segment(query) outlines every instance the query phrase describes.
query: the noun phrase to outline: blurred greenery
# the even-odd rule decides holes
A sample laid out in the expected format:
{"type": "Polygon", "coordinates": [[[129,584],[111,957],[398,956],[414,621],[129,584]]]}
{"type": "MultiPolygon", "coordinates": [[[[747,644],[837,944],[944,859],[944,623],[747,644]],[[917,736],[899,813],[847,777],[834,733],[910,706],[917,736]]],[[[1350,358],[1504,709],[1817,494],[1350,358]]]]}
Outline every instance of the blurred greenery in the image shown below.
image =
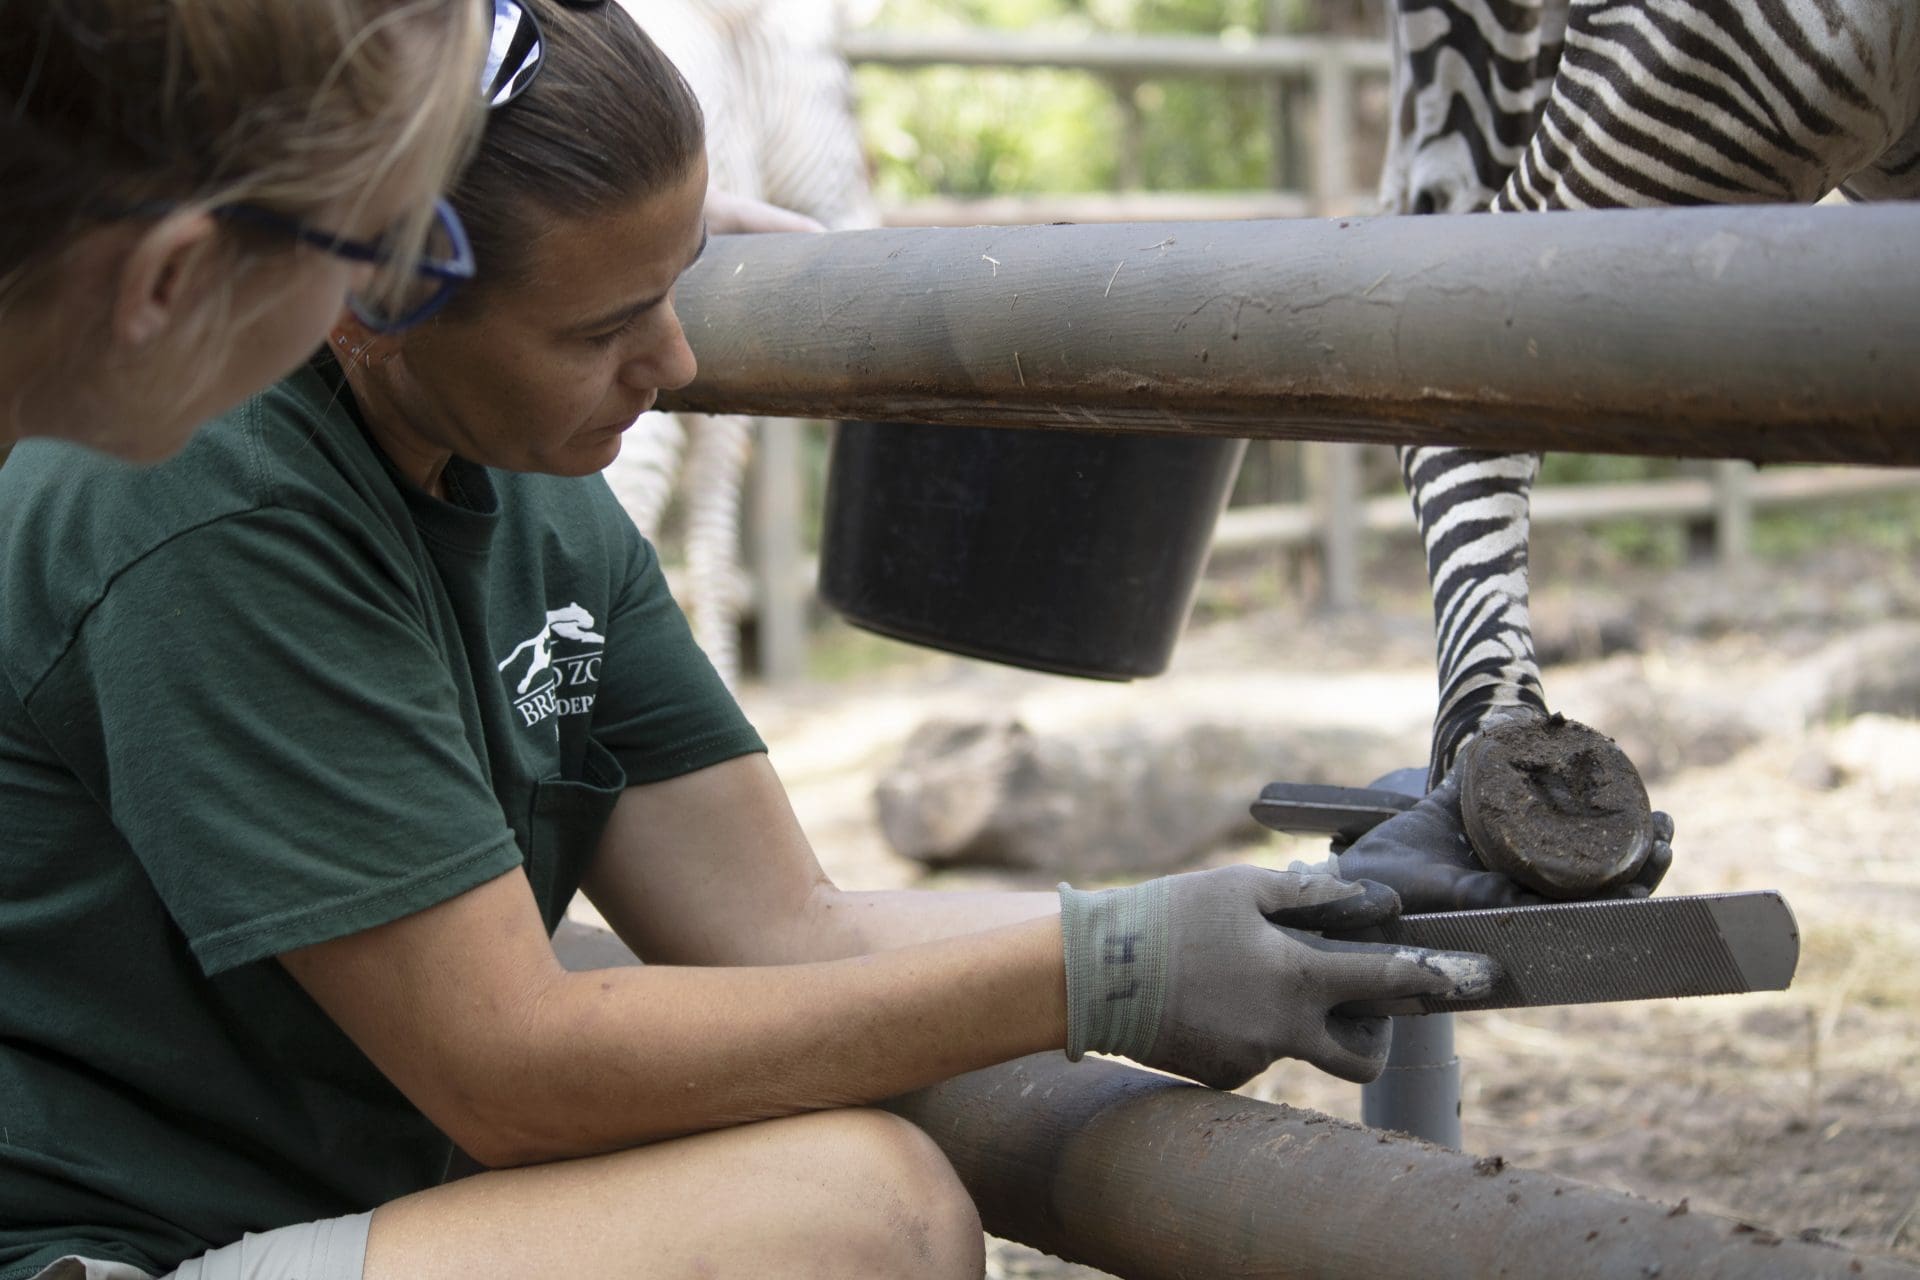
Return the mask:
{"type": "MultiPolygon", "coordinates": [[[[881,198],[1087,192],[1119,186],[1124,118],[1116,94],[1130,92],[1142,118],[1140,179],[1147,190],[1244,190],[1268,187],[1274,147],[1271,88],[1258,80],[1175,78],[1111,85],[1096,75],[1056,70],[997,71],[948,68],[902,71],[866,66],[856,71],[860,109],[881,198]]],[[[1263,33],[1299,33],[1368,24],[1362,0],[885,0],[872,26],[924,32],[984,28],[1068,37],[1091,34],[1179,34],[1246,38],[1263,33]]]]}
{"type": "Polygon", "coordinates": [[[1553,453],[1543,457],[1540,478],[1542,483],[1555,484],[1618,483],[1671,478],[1684,474],[1691,465],[1697,470],[1701,464],[1672,459],[1589,454],[1553,453]]]}
{"type": "Polygon", "coordinates": [[[1920,496],[1891,496],[1826,505],[1795,507],[1756,515],[1751,544],[1754,554],[1763,559],[1786,560],[1839,542],[1907,556],[1920,555],[1920,496]]]}
{"type": "Polygon", "coordinates": [[[1064,72],[982,72],[947,67],[901,73],[865,67],[859,73],[862,114],[875,167],[875,188],[882,199],[895,200],[924,196],[1102,190],[1114,185],[1117,175],[1118,110],[1096,78],[1064,72]],[[1042,121],[1044,127],[1024,128],[1028,120],[1042,121]]]}

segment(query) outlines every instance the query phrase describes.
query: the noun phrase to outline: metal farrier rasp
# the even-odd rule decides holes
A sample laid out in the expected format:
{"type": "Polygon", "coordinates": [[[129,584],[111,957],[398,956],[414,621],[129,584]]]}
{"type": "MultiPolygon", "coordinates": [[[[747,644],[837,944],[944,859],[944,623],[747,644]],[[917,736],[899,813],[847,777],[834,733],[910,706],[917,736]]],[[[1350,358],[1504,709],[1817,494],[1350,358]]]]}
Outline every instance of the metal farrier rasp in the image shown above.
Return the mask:
{"type": "MultiPolygon", "coordinates": [[[[1452,1013],[1487,1009],[1640,1000],[1786,989],[1796,969],[1800,937],[1790,909],[1776,891],[1598,900],[1408,915],[1350,938],[1488,954],[1501,969],[1494,991],[1479,1000],[1412,998],[1348,1006],[1350,1012],[1393,1016],[1392,1042],[1386,1070],[1379,1080],[1362,1088],[1362,1121],[1370,1127],[1397,1130],[1450,1148],[1461,1146],[1460,1066],[1453,1049],[1452,1013]]],[[[1396,790],[1276,783],[1265,788],[1251,811],[1264,825],[1287,832],[1328,834],[1344,845],[1414,804],[1417,796],[1396,790]]]]}

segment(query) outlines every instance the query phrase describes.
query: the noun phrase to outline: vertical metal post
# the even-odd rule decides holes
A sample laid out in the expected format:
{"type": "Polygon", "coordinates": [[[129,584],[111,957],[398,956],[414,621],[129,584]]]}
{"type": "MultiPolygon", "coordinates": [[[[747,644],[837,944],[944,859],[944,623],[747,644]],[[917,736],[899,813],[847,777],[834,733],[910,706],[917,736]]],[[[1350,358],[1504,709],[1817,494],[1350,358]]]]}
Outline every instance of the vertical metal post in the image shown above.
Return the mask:
{"type": "MultiPolygon", "coordinates": [[[[1461,1067],[1454,1048],[1453,1014],[1440,1013],[1392,1017],[1391,1041],[1386,1068],[1378,1080],[1362,1087],[1362,1120],[1369,1127],[1402,1132],[1448,1148],[1461,1148],[1461,1067]]],[[[1425,768],[1400,770],[1376,780],[1373,785],[1416,796],[1425,792],[1425,768]]]]}
{"type": "Polygon", "coordinates": [[[803,422],[790,419],[762,419],[751,477],[752,519],[750,523],[755,584],[759,672],[768,683],[786,683],[800,678],[806,666],[805,593],[799,581],[800,565],[803,422]]]}
{"type": "Polygon", "coordinates": [[[1386,1068],[1379,1080],[1362,1087],[1362,1122],[1370,1127],[1403,1132],[1447,1148],[1461,1148],[1460,1064],[1454,1050],[1453,1014],[1440,1013],[1392,1018],[1392,1040],[1386,1068]]]}

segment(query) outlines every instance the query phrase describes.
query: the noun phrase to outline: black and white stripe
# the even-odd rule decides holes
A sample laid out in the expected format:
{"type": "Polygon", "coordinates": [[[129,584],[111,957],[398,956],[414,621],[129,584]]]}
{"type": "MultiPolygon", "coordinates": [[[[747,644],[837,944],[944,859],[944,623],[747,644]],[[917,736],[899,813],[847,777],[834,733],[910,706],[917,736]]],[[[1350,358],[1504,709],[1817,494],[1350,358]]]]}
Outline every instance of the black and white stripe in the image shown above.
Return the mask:
{"type": "MultiPolygon", "coordinates": [[[[1388,213],[1501,212],[1817,199],[1836,188],[1857,199],[1920,196],[1920,14],[1909,0],[1749,0],[1711,5],[1669,0],[1398,0],[1392,19],[1394,118],[1380,201],[1388,213]]],[[[1409,449],[1400,458],[1426,547],[1434,592],[1440,691],[1429,770],[1436,783],[1493,707],[1522,704],[1545,708],[1528,615],[1528,501],[1538,459],[1455,449],[1409,449]]]]}
{"type": "Polygon", "coordinates": [[[1530,492],[1539,460],[1533,454],[1503,455],[1463,449],[1419,448],[1400,450],[1402,472],[1426,549],[1436,624],[1441,696],[1434,727],[1429,784],[1442,780],[1456,754],[1494,708],[1523,705],[1545,710],[1529,615],[1527,550],[1530,492]]]}

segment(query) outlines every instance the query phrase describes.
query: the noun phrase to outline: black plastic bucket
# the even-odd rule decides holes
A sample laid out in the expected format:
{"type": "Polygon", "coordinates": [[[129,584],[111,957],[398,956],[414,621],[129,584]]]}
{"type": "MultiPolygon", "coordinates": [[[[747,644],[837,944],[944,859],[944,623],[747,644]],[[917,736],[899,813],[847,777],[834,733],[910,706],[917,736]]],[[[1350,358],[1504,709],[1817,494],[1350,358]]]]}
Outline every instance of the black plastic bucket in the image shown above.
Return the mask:
{"type": "Polygon", "coordinates": [[[821,597],[854,624],[891,637],[958,653],[1051,672],[1114,680],[1156,675],[1165,669],[1188,617],[1219,513],[1225,504],[1245,449],[1245,441],[847,422],[835,434],[828,479],[819,582],[821,597]]]}

